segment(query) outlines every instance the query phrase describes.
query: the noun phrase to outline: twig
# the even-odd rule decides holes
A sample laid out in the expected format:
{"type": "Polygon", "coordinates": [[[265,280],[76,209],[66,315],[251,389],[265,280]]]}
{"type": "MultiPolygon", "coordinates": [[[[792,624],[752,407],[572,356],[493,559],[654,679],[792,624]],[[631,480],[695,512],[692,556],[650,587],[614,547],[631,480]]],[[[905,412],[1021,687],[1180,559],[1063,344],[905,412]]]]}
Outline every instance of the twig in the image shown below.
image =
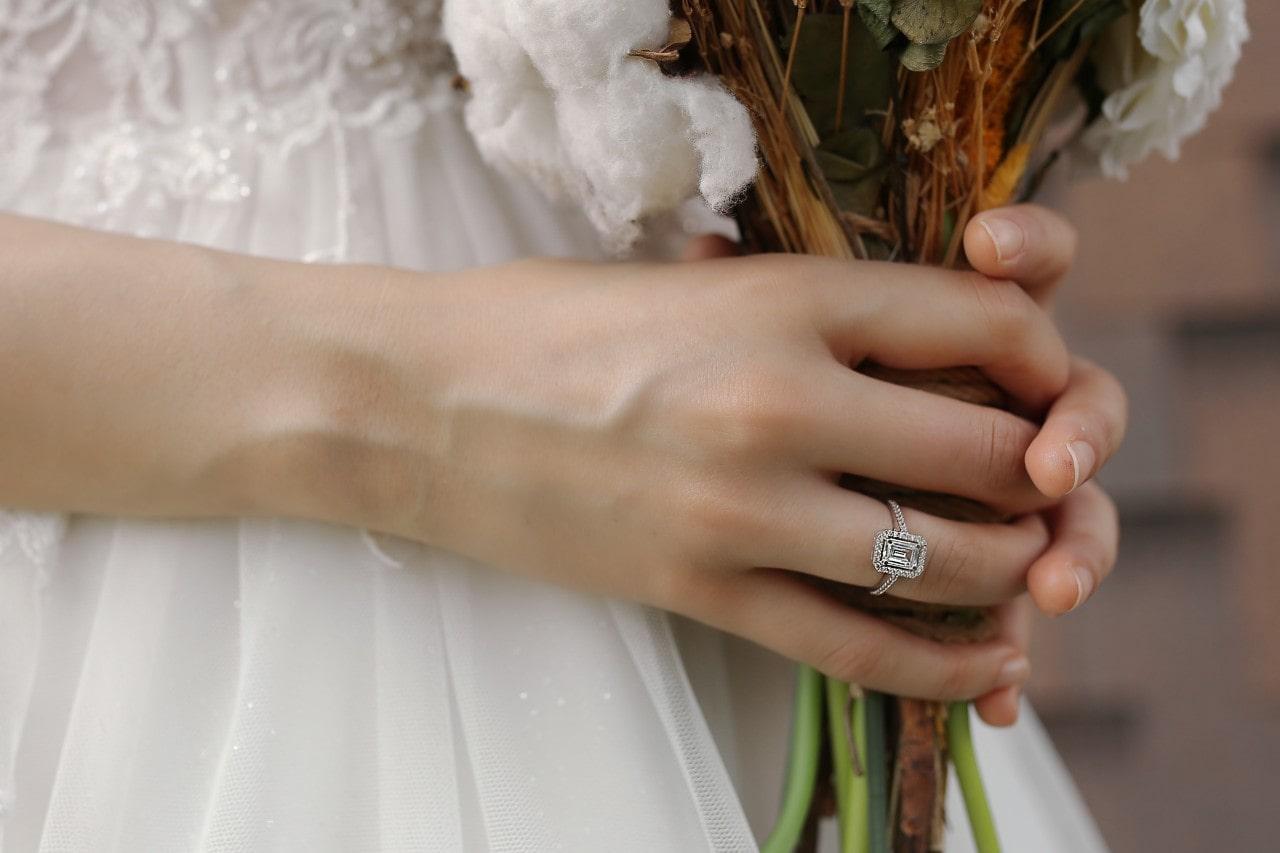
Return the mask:
{"type": "Polygon", "coordinates": [[[855,0],[840,0],[843,10],[841,50],[834,129],[837,134],[841,130],[846,89],[849,39],[851,12],[855,0]]]}
{"type": "Polygon", "coordinates": [[[797,15],[788,52],[784,75],[778,98],[778,109],[782,111],[789,89],[800,32],[808,4],[808,0],[795,0],[797,11],[797,15]]]}

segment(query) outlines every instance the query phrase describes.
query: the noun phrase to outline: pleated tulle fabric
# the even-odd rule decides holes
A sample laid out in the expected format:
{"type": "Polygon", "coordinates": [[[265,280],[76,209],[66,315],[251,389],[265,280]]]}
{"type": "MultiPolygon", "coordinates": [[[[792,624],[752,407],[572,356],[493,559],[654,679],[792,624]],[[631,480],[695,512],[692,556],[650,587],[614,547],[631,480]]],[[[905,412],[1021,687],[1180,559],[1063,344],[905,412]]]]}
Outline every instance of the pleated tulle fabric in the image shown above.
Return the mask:
{"type": "MultiPolygon", "coordinates": [[[[780,786],[791,680],[786,663],[748,644],[654,610],[516,578],[444,550],[337,526],[283,519],[179,521],[0,513],[0,845],[6,851],[431,850],[748,851],[771,822],[780,786]]],[[[50,2],[0,25],[0,37],[37,31],[68,9],[67,27],[38,42],[40,56],[96,49],[73,41],[75,21],[90,34],[160,33],[171,68],[159,89],[133,82],[123,106],[181,89],[180,112],[81,120],[27,105],[25,121],[7,128],[15,157],[0,167],[0,205],[11,211],[280,258],[384,263],[422,270],[455,269],[535,255],[600,255],[586,222],[483,166],[462,123],[446,66],[407,83],[354,49],[428,52],[404,17],[373,15],[415,3],[224,2],[242,15],[215,17],[157,0],[155,5],[50,2]],[[285,102],[201,89],[200,80],[235,81],[255,44],[270,61],[303,45],[324,55],[288,79],[301,93],[285,102]],[[150,7],[152,28],[110,29],[150,7]],[[335,89],[336,68],[357,93],[335,89]],[[348,45],[345,60],[324,39],[348,45]]],[[[1030,716],[1011,732],[978,734],[1009,850],[1088,851],[1102,846],[1060,763],[1030,716]]],[[[120,54],[154,76],[159,60],[149,44],[120,54]]],[[[954,809],[957,850],[966,844],[962,810],[954,809]]]]}

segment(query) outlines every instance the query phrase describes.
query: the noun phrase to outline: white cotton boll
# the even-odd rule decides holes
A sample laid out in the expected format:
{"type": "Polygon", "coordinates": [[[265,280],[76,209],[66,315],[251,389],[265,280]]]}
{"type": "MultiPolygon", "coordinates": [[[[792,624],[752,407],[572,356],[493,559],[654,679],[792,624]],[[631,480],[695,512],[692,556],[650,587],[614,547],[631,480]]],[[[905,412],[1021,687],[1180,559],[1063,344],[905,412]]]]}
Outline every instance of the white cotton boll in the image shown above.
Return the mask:
{"type": "Polygon", "coordinates": [[[715,211],[724,213],[736,203],[754,179],[757,164],[753,153],[750,158],[738,156],[738,152],[749,148],[754,153],[754,131],[749,115],[736,100],[724,98],[725,92],[718,82],[704,78],[684,79],[684,109],[689,119],[694,143],[701,155],[703,165],[699,185],[702,196],[715,211]]]}
{"type": "MultiPolygon", "coordinates": [[[[670,17],[667,3],[650,0],[627,0],[623,3],[579,0],[507,0],[507,24],[525,47],[549,87],[558,91],[596,86],[622,64],[629,50],[638,47],[661,47],[667,36],[670,17]]],[[[635,64],[632,57],[626,64],[635,64]]]]}
{"type": "Polygon", "coordinates": [[[1153,151],[1161,151],[1169,160],[1177,158],[1182,141],[1202,128],[1209,114],[1220,105],[1222,91],[1232,78],[1244,42],[1249,37],[1244,0],[1145,0],[1135,21],[1131,15],[1117,22],[1100,39],[1094,55],[1102,88],[1111,93],[1102,104],[1102,114],[1087,131],[1082,141],[1108,177],[1126,178],[1129,166],[1143,160],[1153,151]]]}
{"type": "Polygon", "coordinates": [[[556,140],[556,128],[552,93],[543,84],[527,53],[509,31],[503,19],[504,0],[473,0],[465,4],[446,3],[444,23],[458,33],[451,46],[461,67],[484,67],[486,72],[469,80],[473,95],[468,104],[467,123],[481,150],[487,157],[496,152],[505,152],[504,165],[527,175],[551,193],[559,192],[565,168],[556,140]],[[455,6],[466,10],[460,15],[455,6]]]}
{"type": "Polygon", "coordinates": [[[671,26],[667,0],[628,0],[624,4],[581,0],[445,0],[445,31],[472,92],[466,108],[467,124],[484,156],[493,164],[531,177],[547,193],[567,197],[579,204],[612,248],[625,251],[640,238],[644,220],[670,212],[699,194],[712,209],[724,211],[745,192],[756,172],[755,140],[748,111],[712,76],[668,77],[653,62],[627,55],[634,48],[661,48],[671,26]]]}

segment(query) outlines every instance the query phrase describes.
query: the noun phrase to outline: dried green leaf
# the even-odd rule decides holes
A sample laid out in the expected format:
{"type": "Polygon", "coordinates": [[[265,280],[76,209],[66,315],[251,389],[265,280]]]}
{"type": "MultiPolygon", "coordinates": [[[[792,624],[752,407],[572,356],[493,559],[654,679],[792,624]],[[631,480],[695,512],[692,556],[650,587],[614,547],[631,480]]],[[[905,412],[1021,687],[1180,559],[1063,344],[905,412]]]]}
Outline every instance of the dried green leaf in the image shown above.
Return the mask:
{"type": "Polygon", "coordinates": [[[934,45],[946,43],[969,29],[982,9],[982,0],[894,0],[890,19],[893,25],[906,36],[909,41],[916,45],[934,45]]]}
{"type": "Polygon", "coordinates": [[[881,189],[887,170],[887,158],[881,144],[879,135],[867,127],[857,127],[842,132],[826,140],[815,149],[815,159],[825,178],[840,209],[865,216],[872,216],[879,201],[881,189]]]}
{"type": "Polygon", "coordinates": [[[873,38],[878,48],[882,50],[892,43],[899,35],[897,28],[889,21],[892,13],[892,0],[860,0],[856,7],[860,17],[867,30],[873,38]]]}
{"type": "MultiPolygon", "coordinates": [[[[843,21],[842,14],[810,13],[805,19],[800,31],[792,77],[792,85],[801,98],[811,121],[821,138],[833,133],[837,99],[839,95],[839,74],[843,21]]],[[[851,127],[861,122],[867,111],[885,111],[894,88],[894,61],[890,54],[882,52],[865,26],[853,18],[850,23],[847,78],[844,94],[843,126],[851,127]]],[[[790,33],[785,36],[789,45],[790,33]]]]}
{"type": "Polygon", "coordinates": [[[922,44],[910,43],[903,49],[900,59],[903,66],[912,71],[917,72],[931,70],[941,64],[945,56],[949,41],[935,44],[922,44]]]}

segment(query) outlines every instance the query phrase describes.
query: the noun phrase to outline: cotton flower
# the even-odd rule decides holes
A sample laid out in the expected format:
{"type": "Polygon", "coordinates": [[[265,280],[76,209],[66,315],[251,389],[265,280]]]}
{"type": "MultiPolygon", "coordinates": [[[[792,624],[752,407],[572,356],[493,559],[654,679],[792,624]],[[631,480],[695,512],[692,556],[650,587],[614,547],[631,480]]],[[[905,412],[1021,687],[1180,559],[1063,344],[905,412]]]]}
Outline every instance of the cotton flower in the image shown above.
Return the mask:
{"type": "Polygon", "coordinates": [[[668,0],[628,0],[612,4],[591,0],[446,0],[443,27],[471,92],[464,118],[484,158],[498,166],[532,178],[549,194],[569,198],[581,206],[612,248],[625,249],[638,239],[645,218],[673,210],[699,194],[711,208],[722,212],[733,204],[754,178],[756,167],[754,136],[748,111],[712,75],[666,76],[654,62],[628,55],[632,49],[658,49],[665,44],[671,21],[668,0]]]}
{"type": "Polygon", "coordinates": [[[1219,106],[1222,91],[1232,77],[1244,42],[1249,37],[1244,0],[1144,0],[1135,25],[1132,14],[1117,22],[1102,36],[1094,54],[1103,90],[1110,93],[1103,103],[1102,114],[1084,135],[1084,145],[1095,154],[1105,175],[1116,178],[1127,178],[1128,167],[1157,150],[1172,160],[1177,158],[1182,141],[1202,128],[1209,114],[1219,106]]]}

